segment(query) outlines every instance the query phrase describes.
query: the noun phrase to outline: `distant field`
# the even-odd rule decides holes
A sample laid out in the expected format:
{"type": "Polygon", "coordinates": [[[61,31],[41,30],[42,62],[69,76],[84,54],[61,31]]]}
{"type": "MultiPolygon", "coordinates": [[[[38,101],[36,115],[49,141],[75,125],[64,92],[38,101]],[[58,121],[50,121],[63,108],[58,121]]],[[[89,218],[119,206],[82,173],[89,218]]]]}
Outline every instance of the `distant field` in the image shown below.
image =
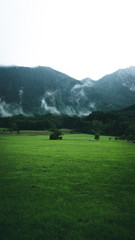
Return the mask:
{"type": "Polygon", "coordinates": [[[108,137],[102,136],[99,141],[95,141],[93,136],[82,134],[65,134],[62,141],[52,140],[51,142],[48,135],[37,135],[32,132],[24,132],[19,135],[10,134],[6,135],[0,134],[0,240],[99,240],[135,240],[135,233],[134,229],[135,225],[135,144],[125,141],[115,141],[113,137],[110,141],[108,137]],[[36,135],[34,136],[24,136],[26,135],[36,135]]]}
{"type": "MultiPolygon", "coordinates": [[[[5,128],[0,128],[0,135],[13,135],[11,136],[16,135],[22,135],[20,136],[24,135],[28,136],[43,135],[49,135],[50,133],[50,131],[46,130],[38,130],[40,131],[34,130],[20,130],[18,134],[16,131],[10,132],[10,130],[5,128]]],[[[64,134],[71,133],[71,129],[61,129],[61,132],[64,134]]]]}

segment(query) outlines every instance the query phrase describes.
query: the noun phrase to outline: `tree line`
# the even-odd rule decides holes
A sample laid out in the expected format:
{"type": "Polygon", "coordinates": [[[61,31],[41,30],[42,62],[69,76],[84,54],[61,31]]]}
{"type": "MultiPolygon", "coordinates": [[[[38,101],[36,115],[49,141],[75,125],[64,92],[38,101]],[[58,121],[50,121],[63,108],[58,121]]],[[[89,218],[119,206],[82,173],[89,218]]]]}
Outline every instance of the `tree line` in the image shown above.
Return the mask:
{"type": "Polygon", "coordinates": [[[0,118],[0,128],[7,128],[12,131],[29,130],[45,130],[60,129],[64,128],[71,129],[71,132],[94,134],[98,132],[100,135],[116,136],[127,139],[135,139],[135,113],[134,111],[126,113],[124,112],[110,112],[96,111],[85,117],[72,116],[62,115],[54,115],[50,114],[42,116],[40,116],[26,117],[21,115],[17,116],[2,118],[0,118]]]}

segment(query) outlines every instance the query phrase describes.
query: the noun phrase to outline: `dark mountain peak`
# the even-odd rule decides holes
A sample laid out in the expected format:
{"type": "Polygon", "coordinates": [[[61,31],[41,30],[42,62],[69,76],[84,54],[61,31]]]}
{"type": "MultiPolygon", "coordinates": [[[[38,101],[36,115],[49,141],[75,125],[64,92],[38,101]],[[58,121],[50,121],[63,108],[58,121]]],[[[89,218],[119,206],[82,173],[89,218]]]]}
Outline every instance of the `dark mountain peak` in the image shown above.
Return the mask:
{"type": "Polygon", "coordinates": [[[9,67],[0,67],[0,116],[10,116],[20,114],[28,115],[31,114],[45,114],[49,113],[56,114],[81,115],[87,115],[96,110],[102,110],[106,111],[111,110],[115,110],[127,107],[135,103],[135,67],[131,67],[127,69],[122,69],[108,75],[97,81],[95,81],[89,78],[86,78],[81,81],[75,79],[65,74],[51,68],[42,66],[32,67],[27,67],[11,66],[9,67]]]}
{"type": "Polygon", "coordinates": [[[122,74],[123,74],[122,77],[124,74],[129,75],[135,76],[135,66],[131,66],[129,67],[124,69],[120,69],[117,71],[120,77],[121,75],[122,74]]]}
{"type": "Polygon", "coordinates": [[[135,67],[133,66],[130,67],[125,69],[122,69],[118,70],[118,75],[117,77],[123,86],[129,89],[130,91],[135,92],[135,67]]]}
{"type": "Polygon", "coordinates": [[[80,81],[81,82],[81,86],[82,85],[85,87],[92,87],[94,85],[95,81],[90,78],[86,78],[80,81]]]}
{"type": "Polygon", "coordinates": [[[94,80],[90,78],[89,79],[88,77],[81,80],[82,81],[92,81],[93,83],[94,80]]]}

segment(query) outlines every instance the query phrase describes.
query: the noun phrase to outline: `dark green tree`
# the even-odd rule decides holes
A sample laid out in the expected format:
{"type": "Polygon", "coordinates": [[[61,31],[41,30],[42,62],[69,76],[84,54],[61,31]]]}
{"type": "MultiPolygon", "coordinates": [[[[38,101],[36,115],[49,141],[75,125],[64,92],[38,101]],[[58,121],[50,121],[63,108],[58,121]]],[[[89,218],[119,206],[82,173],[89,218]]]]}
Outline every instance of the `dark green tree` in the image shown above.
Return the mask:
{"type": "Polygon", "coordinates": [[[62,132],[60,130],[56,129],[50,134],[50,140],[62,140],[62,132]]]}
{"type": "Polygon", "coordinates": [[[100,134],[99,133],[95,133],[95,140],[99,140],[100,138],[100,134]]]}

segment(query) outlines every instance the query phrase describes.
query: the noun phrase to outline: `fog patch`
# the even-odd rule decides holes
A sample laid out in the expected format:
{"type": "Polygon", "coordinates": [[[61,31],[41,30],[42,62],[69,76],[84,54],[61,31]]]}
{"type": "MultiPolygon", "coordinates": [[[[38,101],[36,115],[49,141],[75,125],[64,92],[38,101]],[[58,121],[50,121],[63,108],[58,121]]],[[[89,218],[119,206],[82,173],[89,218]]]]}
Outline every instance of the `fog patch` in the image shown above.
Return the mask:
{"type": "Polygon", "coordinates": [[[86,78],[82,80],[84,86],[87,87],[92,87],[94,85],[94,81],[93,80],[89,78],[86,78]]]}
{"type": "Polygon", "coordinates": [[[79,104],[80,105],[82,101],[86,101],[88,98],[86,94],[85,89],[83,85],[76,84],[71,90],[72,98],[76,103],[78,106],[79,108],[79,104]]]}
{"type": "Polygon", "coordinates": [[[80,110],[78,116],[81,116],[79,117],[83,116],[87,116],[92,113],[92,111],[84,110],[81,111],[80,110]]]}
{"type": "Polygon", "coordinates": [[[23,96],[23,89],[22,87],[19,91],[19,102],[20,100],[19,104],[21,105],[22,104],[23,96]]]}
{"type": "Polygon", "coordinates": [[[70,90],[72,91],[85,88],[86,87],[92,87],[93,85],[93,84],[92,80],[88,79],[83,79],[85,80],[82,80],[81,84],[78,84],[74,85],[74,87],[70,90]]]}
{"type": "Polygon", "coordinates": [[[91,102],[91,104],[90,102],[87,109],[85,108],[79,111],[78,115],[81,116],[87,116],[93,112],[91,111],[95,111],[96,110],[96,106],[95,102],[91,102]]]}
{"type": "Polygon", "coordinates": [[[73,86],[75,87],[72,87],[71,91],[77,90],[82,88],[84,86],[80,84],[76,84],[76,85],[73,86]]]}
{"type": "Polygon", "coordinates": [[[88,101],[88,97],[86,94],[84,86],[88,85],[88,83],[84,83],[82,84],[76,84],[71,90],[71,95],[68,100],[67,98],[67,103],[65,104],[62,100],[61,92],[57,91],[49,91],[45,92],[45,93],[41,100],[41,107],[44,111],[45,113],[49,113],[57,115],[61,114],[65,114],[71,116],[86,116],[90,114],[95,108],[95,103],[93,102],[89,103],[89,102],[85,105],[84,106],[84,102],[88,101]],[[61,99],[61,103],[57,109],[57,104],[60,104],[59,99],[61,99]]]}
{"type": "Polygon", "coordinates": [[[71,90],[73,96],[76,101],[79,102],[80,98],[86,98],[86,95],[84,87],[85,87],[85,84],[76,84],[71,90]]]}
{"type": "Polygon", "coordinates": [[[84,116],[89,116],[87,115],[91,114],[92,111],[87,109],[87,110],[82,108],[81,110],[77,109],[74,109],[74,108],[70,106],[66,106],[64,113],[65,114],[71,116],[81,116],[79,117],[84,116]]]}
{"type": "Polygon", "coordinates": [[[55,106],[49,106],[46,102],[44,98],[41,100],[41,109],[42,107],[45,111],[46,112],[53,114],[60,114],[60,113],[55,106]]]}
{"type": "Polygon", "coordinates": [[[15,115],[22,115],[29,116],[29,115],[24,113],[22,107],[20,105],[16,104],[9,104],[4,101],[3,102],[0,98],[0,116],[3,117],[11,117],[15,115]]]}
{"type": "Polygon", "coordinates": [[[77,115],[76,111],[72,108],[74,107],[68,106],[66,106],[64,112],[63,113],[67,115],[72,116],[77,115]]]}
{"type": "Polygon", "coordinates": [[[56,91],[52,92],[54,91],[49,91],[45,92],[43,99],[44,99],[47,105],[52,106],[56,106],[56,99],[58,92],[56,91]]]}
{"type": "Polygon", "coordinates": [[[54,92],[47,91],[45,94],[46,97],[50,96],[49,97],[54,95],[54,92]]]}
{"type": "Polygon", "coordinates": [[[89,105],[89,107],[93,109],[94,110],[96,110],[96,106],[95,102],[91,102],[89,105]]]}
{"type": "Polygon", "coordinates": [[[56,106],[56,100],[58,93],[58,91],[49,91],[45,92],[45,93],[42,99],[41,100],[41,108],[44,109],[45,112],[53,114],[59,115],[60,113],[56,106]]]}
{"type": "Polygon", "coordinates": [[[4,101],[3,102],[0,98],[0,116],[3,117],[9,117],[13,115],[9,112],[10,105],[8,104],[4,101]]]}
{"type": "Polygon", "coordinates": [[[80,97],[85,97],[86,95],[84,91],[84,89],[81,89],[79,92],[80,97]]]}
{"type": "Polygon", "coordinates": [[[130,91],[135,92],[135,82],[130,82],[126,81],[122,83],[122,85],[130,90],[130,91]]]}
{"type": "Polygon", "coordinates": [[[135,92],[135,86],[132,86],[128,89],[131,89],[129,90],[135,92]]]}

